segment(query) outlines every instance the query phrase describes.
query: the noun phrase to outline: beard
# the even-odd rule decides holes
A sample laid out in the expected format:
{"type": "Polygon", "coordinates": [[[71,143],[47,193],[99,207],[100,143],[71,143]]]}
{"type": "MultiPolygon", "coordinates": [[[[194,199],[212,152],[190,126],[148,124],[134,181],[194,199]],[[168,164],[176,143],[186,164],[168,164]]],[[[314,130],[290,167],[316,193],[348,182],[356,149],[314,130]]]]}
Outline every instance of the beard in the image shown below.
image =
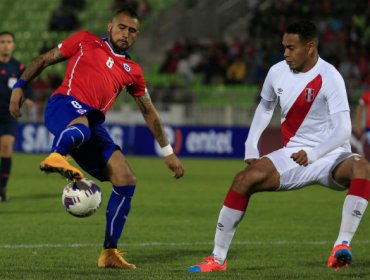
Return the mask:
{"type": "Polygon", "coordinates": [[[128,43],[127,41],[122,44],[118,44],[117,41],[114,41],[113,38],[111,30],[110,30],[109,34],[109,38],[108,39],[111,45],[116,52],[120,53],[126,51],[129,47],[128,43]]]}

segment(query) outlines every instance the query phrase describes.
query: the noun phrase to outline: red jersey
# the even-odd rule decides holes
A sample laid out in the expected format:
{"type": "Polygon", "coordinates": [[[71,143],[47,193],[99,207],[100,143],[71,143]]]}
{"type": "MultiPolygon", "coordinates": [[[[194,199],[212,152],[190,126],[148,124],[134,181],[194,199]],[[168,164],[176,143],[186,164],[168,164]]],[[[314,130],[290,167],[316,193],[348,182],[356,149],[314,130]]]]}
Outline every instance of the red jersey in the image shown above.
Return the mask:
{"type": "Polygon", "coordinates": [[[107,40],[100,38],[89,32],[82,30],[72,35],[65,40],[58,46],[63,56],[69,59],[64,79],[61,85],[52,95],[59,93],[70,95],[88,105],[99,110],[105,114],[110,108],[121,91],[126,87],[128,92],[134,96],[144,96],[146,89],[146,83],[140,66],[125,55],[115,53],[109,44],[107,40]]]}
{"type": "Polygon", "coordinates": [[[360,102],[365,106],[366,106],[367,111],[366,118],[366,128],[370,128],[370,90],[369,90],[367,91],[366,91],[362,94],[360,102]]]}

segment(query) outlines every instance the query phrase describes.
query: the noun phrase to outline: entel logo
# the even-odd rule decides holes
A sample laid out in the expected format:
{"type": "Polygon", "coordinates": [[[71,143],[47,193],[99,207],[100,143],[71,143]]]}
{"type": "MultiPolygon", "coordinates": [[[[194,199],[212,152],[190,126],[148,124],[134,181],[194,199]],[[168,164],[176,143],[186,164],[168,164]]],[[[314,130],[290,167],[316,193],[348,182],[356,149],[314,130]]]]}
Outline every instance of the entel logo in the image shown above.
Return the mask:
{"type": "Polygon", "coordinates": [[[233,153],[232,140],[232,130],[227,130],[223,132],[217,132],[212,129],[211,130],[202,132],[191,132],[187,135],[186,142],[186,147],[189,153],[198,153],[205,154],[209,153],[224,154],[229,154],[233,153]]]}

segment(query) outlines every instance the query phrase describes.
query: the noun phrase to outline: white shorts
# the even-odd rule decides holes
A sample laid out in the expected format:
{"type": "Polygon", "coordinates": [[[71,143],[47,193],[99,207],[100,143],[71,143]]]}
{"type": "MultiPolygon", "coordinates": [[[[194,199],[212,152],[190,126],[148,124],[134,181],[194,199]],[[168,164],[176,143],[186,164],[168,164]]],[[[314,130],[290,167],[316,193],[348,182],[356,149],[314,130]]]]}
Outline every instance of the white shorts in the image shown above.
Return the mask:
{"type": "Polygon", "coordinates": [[[349,157],[358,155],[351,152],[344,151],[340,148],[335,150],[307,166],[300,166],[289,157],[294,153],[302,149],[296,147],[292,148],[288,148],[284,147],[264,156],[270,159],[273,163],[280,175],[280,185],[277,191],[292,190],[299,189],[312,184],[318,184],[336,190],[344,190],[348,188],[348,186],[341,185],[334,181],[332,176],[332,172],[338,164],[349,157]]]}

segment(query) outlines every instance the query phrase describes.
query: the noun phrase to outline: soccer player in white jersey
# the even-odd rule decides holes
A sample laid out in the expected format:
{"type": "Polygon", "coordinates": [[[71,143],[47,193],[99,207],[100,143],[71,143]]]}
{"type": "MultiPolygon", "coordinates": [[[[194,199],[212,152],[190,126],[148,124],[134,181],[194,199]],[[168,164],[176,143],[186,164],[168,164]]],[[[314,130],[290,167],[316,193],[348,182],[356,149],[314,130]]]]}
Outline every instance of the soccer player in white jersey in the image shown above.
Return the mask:
{"type": "Polygon", "coordinates": [[[368,203],[370,195],[370,166],[366,159],[351,152],[349,141],[351,134],[351,121],[344,80],[334,66],[320,58],[318,52],[318,31],[314,24],[308,21],[300,21],[289,25],[282,39],[285,60],[272,66],[267,75],[261,93],[261,101],[257,107],[245,145],[245,161],[249,166],[236,175],[228,192],[218,218],[213,250],[211,255],[203,259],[201,263],[190,267],[189,272],[225,271],[227,267],[226,256],[237,226],[244,216],[250,198],[255,192],[296,190],[316,183],[332,189],[348,191],[344,202],[339,235],[329,256],[328,265],[336,270],[351,263],[352,257],[350,243],[358,227],[368,203]],[[258,148],[258,142],[262,133],[269,123],[275,107],[278,102],[281,108],[281,129],[285,147],[261,157],[258,148]]]}

